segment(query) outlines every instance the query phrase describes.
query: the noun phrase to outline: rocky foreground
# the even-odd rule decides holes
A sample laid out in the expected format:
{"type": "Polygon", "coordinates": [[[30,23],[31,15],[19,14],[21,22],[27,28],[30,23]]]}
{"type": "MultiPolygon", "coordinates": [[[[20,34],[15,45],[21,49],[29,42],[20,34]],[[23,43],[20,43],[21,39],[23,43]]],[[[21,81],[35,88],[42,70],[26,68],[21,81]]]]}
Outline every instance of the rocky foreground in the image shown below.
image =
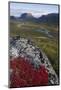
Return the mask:
{"type": "MultiPolygon", "coordinates": [[[[34,73],[33,77],[34,75],[33,80],[35,82],[36,82],[36,79],[35,78],[39,78],[34,74],[38,73],[39,76],[41,76],[41,80],[40,78],[37,80],[39,84],[33,84],[35,83],[31,84],[27,85],[29,86],[36,85],[58,85],[59,84],[57,75],[56,74],[49,60],[45,54],[42,50],[43,49],[39,49],[36,45],[35,46],[33,41],[29,39],[22,38],[19,36],[15,36],[17,37],[10,37],[10,51],[9,49],[10,63],[11,63],[10,66],[11,64],[9,72],[11,73],[9,74],[14,76],[10,76],[11,78],[16,75],[13,74],[13,72],[14,72],[12,67],[12,63],[14,60],[15,63],[17,62],[18,64],[17,60],[20,60],[21,61],[20,65],[23,65],[23,62],[22,61],[24,60],[30,63],[29,64],[29,65],[33,65],[31,67],[33,66],[32,71],[33,73],[34,71],[34,73]],[[44,70],[45,73],[45,75],[41,73],[43,72],[43,70],[44,70]],[[45,81],[44,84],[40,84],[41,83],[43,82],[41,81],[45,81]],[[44,69],[43,69],[42,70],[42,66],[44,68],[44,69]],[[16,60],[16,62],[15,62],[15,60],[16,60]],[[36,69],[36,73],[35,72],[36,69]]],[[[15,81],[14,79],[14,83],[12,83],[13,82],[13,79],[11,80],[10,78],[10,85],[11,83],[13,84],[16,82],[15,81]]],[[[19,87],[22,85],[20,84],[22,83],[20,83],[16,86],[19,87]]],[[[25,85],[23,84],[22,86],[27,86],[25,83],[25,85]]],[[[17,69],[14,69],[18,71],[17,68],[18,67],[15,67],[17,69]]],[[[12,85],[12,86],[9,87],[16,87],[12,85]]],[[[19,73],[21,68],[20,66],[19,73]]],[[[17,82],[16,83],[21,82],[19,81],[17,82]]],[[[18,72],[15,73],[18,74],[18,72]]],[[[26,70],[25,71],[27,74],[26,70]]],[[[18,80],[17,78],[16,81],[18,80]]],[[[29,69],[30,70],[30,66],[29,69]]],[[[26,65],[25,66],[26,68],[26,65]]],[[[23,69],[23,66],[22,67],[23,69]]]]}

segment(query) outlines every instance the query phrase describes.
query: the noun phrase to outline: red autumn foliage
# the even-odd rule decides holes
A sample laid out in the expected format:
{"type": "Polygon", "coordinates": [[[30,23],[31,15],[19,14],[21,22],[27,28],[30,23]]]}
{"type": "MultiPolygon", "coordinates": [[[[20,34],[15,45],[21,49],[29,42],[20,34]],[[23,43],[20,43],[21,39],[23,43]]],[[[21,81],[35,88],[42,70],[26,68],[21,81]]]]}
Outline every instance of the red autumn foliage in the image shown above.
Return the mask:
{"type": "Polygon", "coordinates": [[[40,66],[40,68],[38,69],[36,69],[32,66],[34,65],[32,65],[28,62],[29,61],[24,59],[24,58],[18,57],[20,58],[15,58],[12,60],[10,60],[10,69],[12,69],[13,70],[10,75],[10,87],[18,87],[31,86],[44,85],[48,85],[48,74],[44,66],[40,66]]]}

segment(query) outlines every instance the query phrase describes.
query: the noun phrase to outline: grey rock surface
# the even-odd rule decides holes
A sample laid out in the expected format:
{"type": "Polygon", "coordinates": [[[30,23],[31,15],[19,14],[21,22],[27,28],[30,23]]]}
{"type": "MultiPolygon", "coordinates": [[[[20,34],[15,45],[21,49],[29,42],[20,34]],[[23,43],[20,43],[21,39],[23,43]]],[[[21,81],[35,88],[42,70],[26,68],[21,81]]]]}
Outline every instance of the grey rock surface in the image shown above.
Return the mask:
{"type": "Polygon", "coordinates": [[[42,50],[43,49],[40,49],[36,46],[32,44],[34,43],[30,40],[24,38],[18,37],[10,37],[10,43],[9,54],[10,58],[14,58],[19,56],[24,57],[27,61],[28,59],[30,63],[33,64],[36,69],[39,68],[40,65],[44,65],[48,72],[49,77],[48,78],[49,82],[48,85],[58,85],[59,84],[57,75],[52,66],[49,60],[45,54],[42,50]]]}

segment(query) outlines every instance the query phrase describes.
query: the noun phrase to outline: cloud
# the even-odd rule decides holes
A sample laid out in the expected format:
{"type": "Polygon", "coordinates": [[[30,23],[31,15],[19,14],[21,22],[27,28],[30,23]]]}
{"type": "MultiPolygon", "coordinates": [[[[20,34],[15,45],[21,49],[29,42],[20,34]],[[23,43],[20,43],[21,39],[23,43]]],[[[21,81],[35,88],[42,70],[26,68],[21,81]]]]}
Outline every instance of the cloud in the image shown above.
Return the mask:
{"type": "Polygon", "coordinates": [[[32,15],[34,15],[36,17],[40,17],[41,15],[45,15],[51,13],[58,13],[58,5],[50,5],[44,4],[46,5],[39,4],[35,5],[37,4],[29,4],[15,3],[11,3],[10,6],[10,15],[19,16],[23,13],[32,13],[32,15]]]}
{"type": "Polygon", "coordinates": [[[31,14],[35,17],[39,17],[43,15],[46,15],[47,13],[48,12],[34,10],[24,9],[11,9],[10,11],[10,15],[19,16],[23,13],[33,13],[31,14]]]}

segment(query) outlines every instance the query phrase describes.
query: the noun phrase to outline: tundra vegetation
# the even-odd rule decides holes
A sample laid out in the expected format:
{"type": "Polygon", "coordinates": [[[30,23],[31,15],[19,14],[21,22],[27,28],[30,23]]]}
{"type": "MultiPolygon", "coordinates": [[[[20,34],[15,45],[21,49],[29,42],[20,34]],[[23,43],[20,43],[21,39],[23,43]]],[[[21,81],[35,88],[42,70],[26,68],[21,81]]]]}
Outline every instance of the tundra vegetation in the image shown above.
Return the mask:
{"type": "Polygon", "coordinates": [[[58,76],[59,76],[59,67],[58,69],[59,65],[58,56],[59,58],[58,53],[58,48],[59,50],[58,45],[58,35],[59,31],[58,28],[58,24],[56,25],[55,26],[52,22],[51,24],[47,23],[39,22],[40,23],[36,22],[32,21],[33,20],[30,21],[26,20],[28,21],[24,20],[26,21],[22,20],[24,21],[18,20],[10,20],[9,24],[10,22],[10,36],[20,35],[20,37],[28,38],[32,39],[37,46],[41,49],[42,49],[45,54],[46,54],[50,61],[52,65],[58,76]]]}

